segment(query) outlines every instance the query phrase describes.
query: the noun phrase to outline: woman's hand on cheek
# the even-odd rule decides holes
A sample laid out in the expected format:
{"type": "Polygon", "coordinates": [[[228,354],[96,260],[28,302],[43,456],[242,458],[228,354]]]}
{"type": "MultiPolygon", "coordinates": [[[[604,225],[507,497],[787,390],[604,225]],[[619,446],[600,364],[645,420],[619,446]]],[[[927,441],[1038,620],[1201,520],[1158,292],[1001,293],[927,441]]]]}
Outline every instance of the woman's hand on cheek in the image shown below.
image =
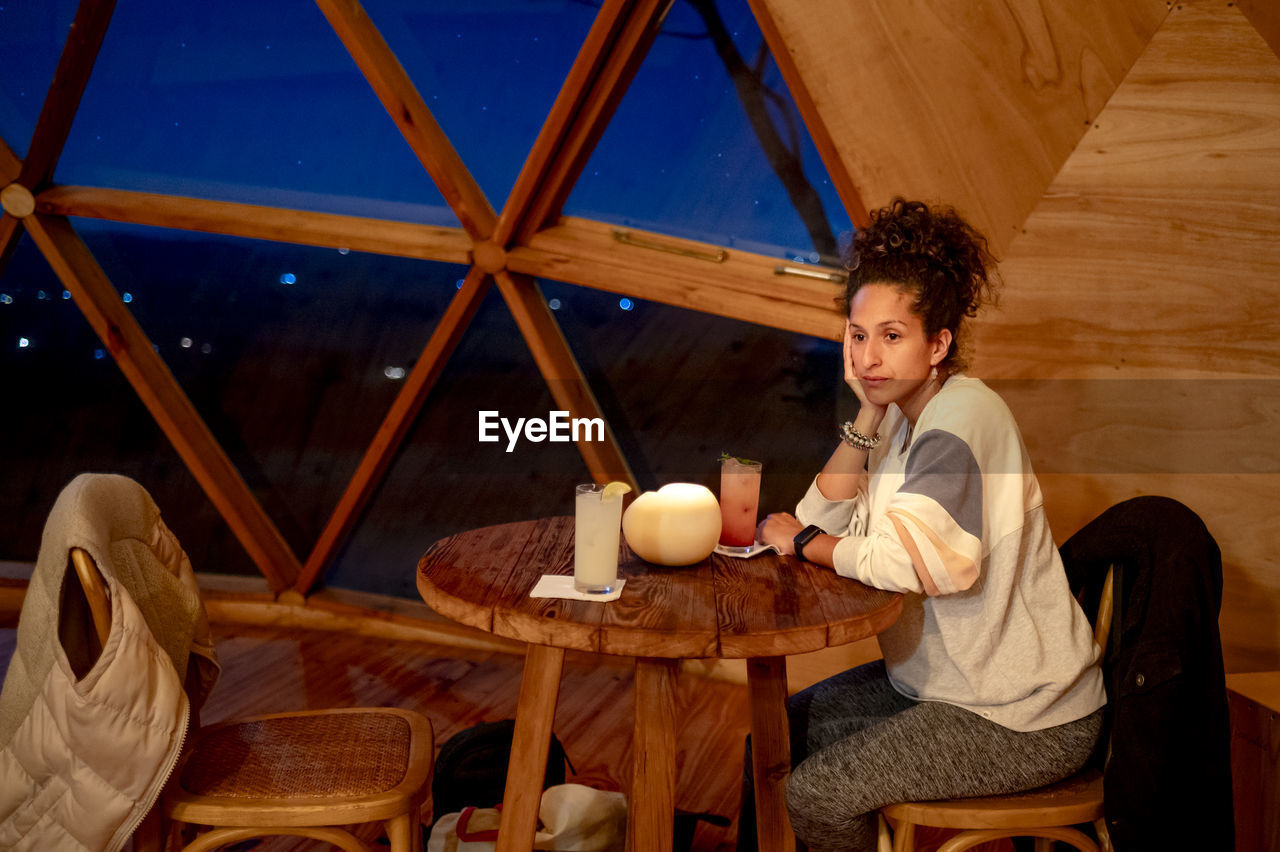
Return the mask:
{"type": "Polygon", "coordinates": [[[794,555],[793,538],[805,528],[795,517],[787,513],[774,513],[767,516],[759,525],[757,529],[757,540],[763,544],[776,546],[784,555],[794,555]]]}
{"type": "Polygon", "coordinates": [[[869,401],[857,373],[853,350],[854,344],[852,327],[847,320],[843,345],[843,351],[844,381],[853,392],[860,403],[860,412],[865,411],[872,416],[873,421],[878,424],[883,417],[887,406],[877,405],[869,401]]]}

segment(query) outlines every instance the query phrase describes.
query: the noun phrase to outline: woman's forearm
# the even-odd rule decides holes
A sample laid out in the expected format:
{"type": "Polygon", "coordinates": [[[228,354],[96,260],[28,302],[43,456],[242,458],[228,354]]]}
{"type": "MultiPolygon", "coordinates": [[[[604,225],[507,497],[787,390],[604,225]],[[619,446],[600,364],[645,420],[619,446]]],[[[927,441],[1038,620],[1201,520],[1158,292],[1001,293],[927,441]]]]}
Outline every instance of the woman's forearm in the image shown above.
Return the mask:
{"type": "MultiPolygon", "coordinates": [[[[823,497],[833,501],[853,499],[861,488],[867,468],[868,450],[841,441],[818,476],[817,481],[818,488],[823,497]]],[[[854,422],[854,428],[866,436],[874,436],[877,432],[882,415],[878,417],[863,408],[854,422]]]]}

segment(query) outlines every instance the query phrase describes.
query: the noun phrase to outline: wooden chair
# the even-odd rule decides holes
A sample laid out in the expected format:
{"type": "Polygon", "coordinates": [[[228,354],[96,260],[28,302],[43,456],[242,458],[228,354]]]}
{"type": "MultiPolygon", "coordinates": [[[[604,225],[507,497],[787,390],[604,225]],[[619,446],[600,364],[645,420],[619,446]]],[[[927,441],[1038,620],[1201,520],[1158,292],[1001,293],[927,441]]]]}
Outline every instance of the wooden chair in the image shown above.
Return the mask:
{"type": "MultiPolygon", "coordinates": [[[[916,826],[961,830],[938,847],[937,852],[961,852],[990,841],[1015,837],[1036,837],[1036,852],[1050,852],[1054,841],[1064,842],[1083,852],[1099,852],[1099,845],[1073,826],[1086,823],[1093,823],[1103,852],[1111,852],[1112,848],[1103,816],[1103,774],[1095,769],[1087,769],[1070,778],[1052,785],[1012,795],[892,804],[881,808],[879,822],[879,852],[909,852],[914,849],[916,826]]],[[[1113,606],[1114,566],[1106,576],[1094,628],[1095,643],[1105,652],[1109,635],[1113,606]]]]}
{"type": "MultiPolygon", "coordinates": [[[[368,847],[345,827],[376,822],[383,823],[392,852],[420,852],[422,845],[420,822],[429,794],[434,748],[430,721],[421,714],[397,708],[356,708],[275,714],[210,726],[193,736],[142,833],[151,835],[142,845],[153,849],[157,838],[167,847],[187,825],[212,827],[186,844],[184,852],[201,852],[256,837],[290,835],[325,841],[349,852],[367,852],[368,847]],[[167,837],[154,823],[160,808],[172,825],[167,837]]],[[[87,551],[74,547],[70,557],[88,602],[97,638],[104,645],[110,632],[110,602],[103,578],[87,551]]]]}

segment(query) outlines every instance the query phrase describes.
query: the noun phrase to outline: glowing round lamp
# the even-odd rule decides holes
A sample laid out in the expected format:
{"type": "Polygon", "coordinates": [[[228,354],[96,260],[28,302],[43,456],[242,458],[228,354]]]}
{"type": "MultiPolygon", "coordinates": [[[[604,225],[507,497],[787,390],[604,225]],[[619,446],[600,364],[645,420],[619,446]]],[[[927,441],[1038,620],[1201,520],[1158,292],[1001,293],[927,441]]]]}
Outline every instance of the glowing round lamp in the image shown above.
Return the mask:
{"type": "Polygon", "coordinates": [[[640,494],[625,511],[622,521],[622,528],[628,547],[645,561],[666,566],[684,566],[700,562],[710,556],[718,541],[721,529],[721,512],[715,496],[704,486],[686,483],[671,483],[657,490],[640,494]]]}

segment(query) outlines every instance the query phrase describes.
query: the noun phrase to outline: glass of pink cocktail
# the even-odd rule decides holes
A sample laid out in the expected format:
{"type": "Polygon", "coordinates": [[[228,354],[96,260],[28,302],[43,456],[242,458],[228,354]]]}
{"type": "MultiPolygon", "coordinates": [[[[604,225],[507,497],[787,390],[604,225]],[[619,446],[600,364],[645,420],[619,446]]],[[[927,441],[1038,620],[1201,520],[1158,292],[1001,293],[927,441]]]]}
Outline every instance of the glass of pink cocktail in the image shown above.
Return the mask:
{"type": "Polygon", "coordinates": [[[756,523],[762,467],[760,462],[725,456],[720,458],[721,468],[721,480],[719,500],[722,514],[722,529],[719,542],[723,550],[741,554],[749,553],[755,541],[756,523]]]}

